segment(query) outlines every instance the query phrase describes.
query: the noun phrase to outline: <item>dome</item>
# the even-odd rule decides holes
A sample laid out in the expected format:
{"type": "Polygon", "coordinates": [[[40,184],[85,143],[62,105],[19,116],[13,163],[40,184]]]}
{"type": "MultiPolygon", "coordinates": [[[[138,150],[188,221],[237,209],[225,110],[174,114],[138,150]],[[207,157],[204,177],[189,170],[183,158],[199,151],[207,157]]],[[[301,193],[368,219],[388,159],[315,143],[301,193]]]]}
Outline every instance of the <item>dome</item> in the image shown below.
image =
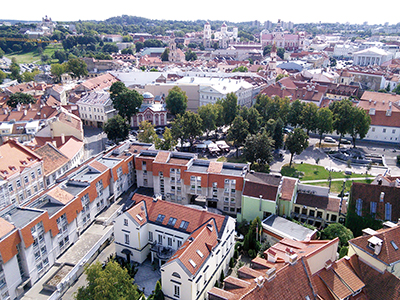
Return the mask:
{"type": "Polygon", "coordinates": [[[146,92],[143,94],[143,98],[146,99],[150,99],[155,97],[149,92],[146,92]]]}

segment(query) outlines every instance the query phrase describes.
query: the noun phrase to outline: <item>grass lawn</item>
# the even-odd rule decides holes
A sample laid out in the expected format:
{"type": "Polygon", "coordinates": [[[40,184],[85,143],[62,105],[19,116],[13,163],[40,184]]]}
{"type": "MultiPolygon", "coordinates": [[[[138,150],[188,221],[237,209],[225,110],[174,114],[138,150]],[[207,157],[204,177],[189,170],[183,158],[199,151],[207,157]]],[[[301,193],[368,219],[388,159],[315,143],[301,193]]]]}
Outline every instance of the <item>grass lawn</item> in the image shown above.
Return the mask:
{"type": "MultiPolygon", "coordinates": [[[[341,192],[343,185],[343,181],[332,181],[331,184],[331,192],[339,194],[341,192]]],[[[328,187],[329,186],[329,182],[327,180],[326,182],[322,182],[310,183],[307,184],[318,186],[328,187]]],[[[353,182],[353,180],[347,180],[345,186],[345,192],[349,192],[352,184],[353,182]]],[[[369,184],[374,180],[372,179],[365,179],[363,180],[356,180],[355,182],[365,183],[369,184]]]]}
{"type": "MultiPolygon", "coordinates": [[[[35,62],[39,64],[41,63],[41,56],[37,50],[26,53],[24,53],[16,52],[5,55],[7,58],[11,59],[15,57],[17,61],[17,63],[22,64],[33,63],[35,62]]],[[[43,54],[47,55],[51,58],[55,51],[58,50],[63,49],[62,44],[58,43],[59,44],[50,44],[44,49],[43,54]]],[[[55,63],[59,61],[57,60],[51,60],[51,63],[55,63]]]]}
{"type": "MultiPolygon", "coordinates": [[[[304,164],[292,164],[292,167],[289,167],[289,165],[282,166],[281,174],[285,176],[295,177],[299,178],[303,181],[314,180],[321,180],[329,178],[329,172],[323,167],[318,165],[304,164]]],[[[359,174],[345,175],[344,172],[331,172],[331,178],[360,178],[371,177],[371,175],[359,174]]]]}

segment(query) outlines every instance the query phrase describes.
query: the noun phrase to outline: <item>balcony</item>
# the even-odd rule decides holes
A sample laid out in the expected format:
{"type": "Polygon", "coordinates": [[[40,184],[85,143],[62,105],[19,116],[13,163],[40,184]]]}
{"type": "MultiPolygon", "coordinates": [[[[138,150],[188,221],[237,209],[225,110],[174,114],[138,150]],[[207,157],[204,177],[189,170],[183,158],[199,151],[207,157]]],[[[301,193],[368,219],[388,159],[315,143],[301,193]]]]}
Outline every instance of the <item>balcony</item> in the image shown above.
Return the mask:
{"type": "Polygon", "coordinates": [[[167,260],[172,256],[175,251],[174,249],[161,245],[156,242],[154,242],[151,247],[150,249],[151,251],[156,253],[158,259],[163,260],[167,260]]]}

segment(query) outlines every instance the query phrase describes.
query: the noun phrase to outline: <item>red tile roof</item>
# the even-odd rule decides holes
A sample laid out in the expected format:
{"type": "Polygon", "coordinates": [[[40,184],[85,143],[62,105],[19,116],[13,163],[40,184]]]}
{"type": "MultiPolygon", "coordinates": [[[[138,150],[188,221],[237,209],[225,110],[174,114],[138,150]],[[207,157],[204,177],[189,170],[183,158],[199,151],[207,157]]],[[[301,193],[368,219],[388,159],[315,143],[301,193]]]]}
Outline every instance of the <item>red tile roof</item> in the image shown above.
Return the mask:
{"type": "Polygon", "coordinates": [[[45,175],[49,175],[69,162],[69,158],[62,153],[55,147],[50,143],[46,143],[46,144],[35,150],[33,151],[43,158],[43,162],[44,172],[45,175]]]}
{"type": "Polygon", "coordinates": [[[280,199],[283,200],[287,201],[291,201],[292,199],[296,184],[297,180],[296,179],[288,178],[284,177],[282,183],[281,191],[281,195],[280,199]]]}
{"type": "MultiPolygon", "coordinates": [[[[303,205],[310,207],[315,207],[329,211],[334,212],[339,212],[339,210],[341,199],[337,197],[331,197],[314,195],[310,194],[298,193],[296,201],[296,204],[303,205]]],[[[341,212],[341,213],[346,214],[347,212],[347,206],[345,201],[344,200],[342,205],[341,212]]]]}
{"type": "Polygon", "coordinates": [[[186,229],[181,229],[189,233],[192,232],[211,219],[215,219],[218,231],[220,232],[224,224],[225,219],[229,217],[220,215],[201,210],[162,200],[153,201],[152,197],[141,195],[136,193],[131,199],[137,203],[133,208],[134,208],[144,200],[147,216],[147,221],[155,223],[159,214],[163,214],[165,216],[161,224],[166,226],[171,216],[172,217],[177,219],[173,228],[179,229],[182,221],[187,221],[189,223],[186,229]]]}

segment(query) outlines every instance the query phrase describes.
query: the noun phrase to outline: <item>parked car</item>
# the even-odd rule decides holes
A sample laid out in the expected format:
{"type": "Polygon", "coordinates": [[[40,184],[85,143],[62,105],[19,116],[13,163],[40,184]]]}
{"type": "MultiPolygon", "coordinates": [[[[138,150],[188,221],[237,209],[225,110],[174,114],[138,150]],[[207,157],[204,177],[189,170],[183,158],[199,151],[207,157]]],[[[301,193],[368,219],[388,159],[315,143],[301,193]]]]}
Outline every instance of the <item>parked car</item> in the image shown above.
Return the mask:
{"type": "Polygon", "coordinates": [[[292,129],[285,127],[284,129],[283,127],[283,132],[284,134],[288,134],[292,132],[292,129]]]}
{"type": "Polygon", "coordinates": [[[159,135],[163,134],[165,132],[165,128],[163,127],[159,127],[155,128],[156,133],[159,135]]]}
{"type": "Polygon", "coordinates": [[[341,144],[345,144],[350,145],[351,143],[352,142],[346,139],[343,138],[340,140],[341,144]]]}
{"type": "Polygon", "coordinates": [[[331,137],[328,136],[324,138],[324,142],[331,143],[336,143],[336,140],[331,137]]]}

